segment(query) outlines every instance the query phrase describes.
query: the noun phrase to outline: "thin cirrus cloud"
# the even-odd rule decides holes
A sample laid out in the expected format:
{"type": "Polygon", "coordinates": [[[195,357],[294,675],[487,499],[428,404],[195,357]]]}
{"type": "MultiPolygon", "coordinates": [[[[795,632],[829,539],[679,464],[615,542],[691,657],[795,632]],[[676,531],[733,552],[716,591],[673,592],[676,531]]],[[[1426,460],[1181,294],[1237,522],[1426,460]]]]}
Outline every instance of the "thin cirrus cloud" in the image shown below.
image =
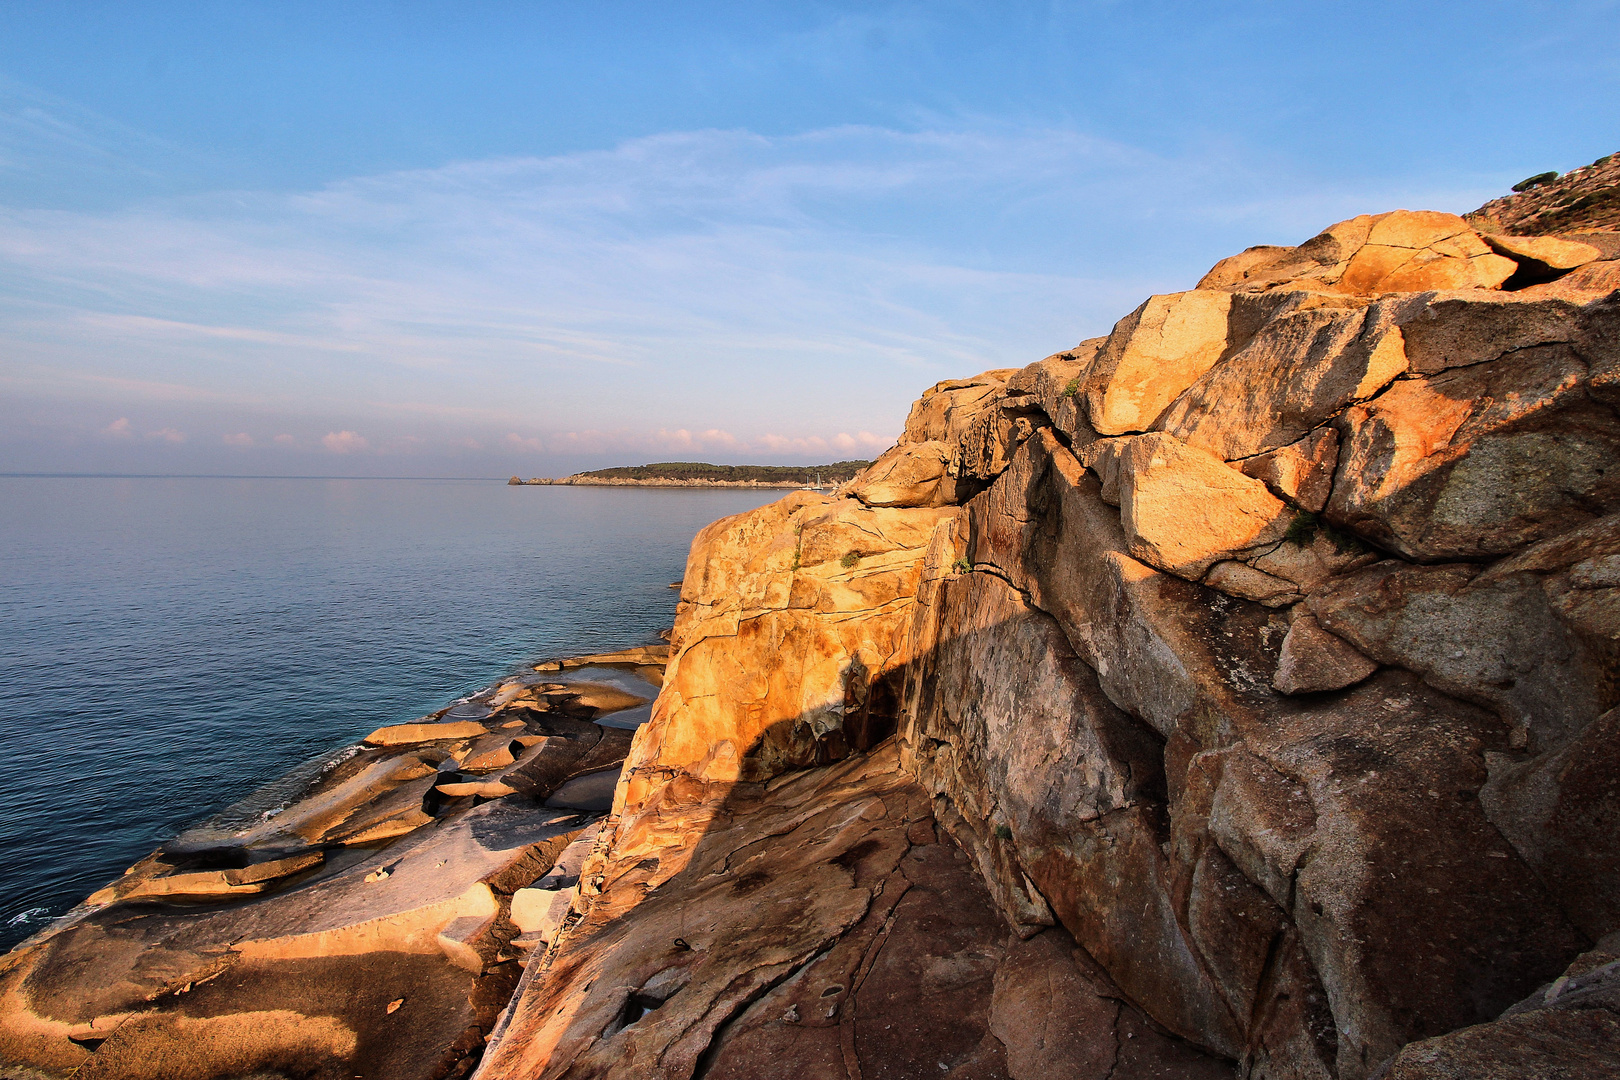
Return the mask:
{"type": "Polygon", "coordinates": [[[343,455],[435,454],[499,472],[514,452],[569,463],[625,464],[644,454],[708,455],[725,460],[871,456],[893,442],[910,401],[932,381],[1031,361],[1103,330],[1149,292],[1189,286],[1212,261],[1253,241],[1297,242],[1332,220],[1404,201],[1465,210],[1483,189],[1384,192],[1337,190],[1213,147],[1174,160],[1071,131],[986,124],[936,132],[847,126],[776,138],[737,130],[680,132],[626,141],[610,150],[469,162],[342,181],[314,191],[161,197],[106,211],[0,207],[0,338],[12,391],[75,415],[81,408],[124,419],[139,404],[165,444],[179,446],[183,426],[239,452],[300,444],[343,455]],[[303,440],[252,431],[309,430],[303,440]]]}

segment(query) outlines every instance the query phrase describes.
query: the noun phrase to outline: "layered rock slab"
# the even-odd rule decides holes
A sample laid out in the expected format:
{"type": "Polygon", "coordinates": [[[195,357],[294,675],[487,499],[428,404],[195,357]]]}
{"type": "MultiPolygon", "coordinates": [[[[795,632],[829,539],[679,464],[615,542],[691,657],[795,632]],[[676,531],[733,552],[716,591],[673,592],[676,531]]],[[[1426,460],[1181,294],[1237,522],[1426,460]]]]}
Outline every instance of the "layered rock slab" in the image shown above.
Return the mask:
{"type": "Polygon", "coordinates": [[[621,821],[609,855],[596,866],[595,894],[585,919],[565,936],[547,971],[514,1006],[511,1021],[477,1075],[488,1080],[522,1077],[1019,1077],[1221,1077],[1231,1067],[1163,1035],[1131,1008],[1059,930],[1023,943],[1008,931],[963,854],[935,828],[928,795],[899,771],[893,743],[840,764],[787,774],[768,784],[679,781],[667,785],[634,817],[621,821]]]}

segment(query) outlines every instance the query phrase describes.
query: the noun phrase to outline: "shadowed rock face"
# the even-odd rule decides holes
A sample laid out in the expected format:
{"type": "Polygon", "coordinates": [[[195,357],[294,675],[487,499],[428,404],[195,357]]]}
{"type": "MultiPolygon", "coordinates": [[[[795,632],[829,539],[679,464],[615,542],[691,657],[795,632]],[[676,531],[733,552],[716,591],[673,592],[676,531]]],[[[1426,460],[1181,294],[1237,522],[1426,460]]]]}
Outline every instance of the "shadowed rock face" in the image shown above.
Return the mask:
{"type": "Polygon", "coordinates": [[[1615,416],[1620,310],[1605,269],[1620,247],[1483,237],[1453,215],[1400,212],[1343,222],[1296,249],[1255,249],[1222,263],[1192,292],[1150,299],[1110,335],[1018,370],[938,385],[915,406],[900,445],[832,498],[801,496],[711,526],[693,544],[665,689],[635,745],[587,878],[588,914],[520,995],[482,1076],[1181,1076],[1217,1068],[1262,1078],[1462,1077],[1478,1064],[1571,1062],[1567,1075],[1620,1075],[1613,995],[1586,987],[1564,1007],[1515,1007],[1619,928],[1615,709],[1620,655],[1620,423],[1615,416]],[[1152,1024],[1155,1052],[1193,1054],[1173,1066],[1127,1065],[1130,1025],[1152,1024]]]}
{"type": "Polygon", "coordinates": [[[482,1077],[765,1078],[1085,1076],[1217,1078],[1231,1074],[1229,1065],[1165,1034],[1132,1006],[1060,928],[1024,941],[1009,929],[965,854],[939,830],[928,794],[900,770],[892,739],[871,753],[765,783],[678,780],[662,787],[594,865],[591,908],[514,1006],[509,1024],[479,1070],[482,1077]]]}

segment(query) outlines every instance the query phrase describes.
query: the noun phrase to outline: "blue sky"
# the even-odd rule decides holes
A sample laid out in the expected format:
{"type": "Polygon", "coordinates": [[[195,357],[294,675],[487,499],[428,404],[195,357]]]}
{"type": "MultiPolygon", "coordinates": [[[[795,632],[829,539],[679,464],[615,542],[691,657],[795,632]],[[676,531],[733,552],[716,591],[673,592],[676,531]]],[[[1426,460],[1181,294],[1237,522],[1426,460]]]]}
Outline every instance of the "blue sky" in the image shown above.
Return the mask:
{"type": "Polygon", "coordinates": [[[1399,207],[1467,211],[1530,173],[1573,168],[1620,148],[1620,6],[1616,2],[864,4],[0,3],[0,470],[379,475],[544,475],[647,460],[818,461],[876,454],[897,435],[911,399],[936,380],[1025,363],[1102,332],[1148,294],[1189,287],[1215,260],[1255,243],[1297,243],[1338,219],[1399,207]]]}

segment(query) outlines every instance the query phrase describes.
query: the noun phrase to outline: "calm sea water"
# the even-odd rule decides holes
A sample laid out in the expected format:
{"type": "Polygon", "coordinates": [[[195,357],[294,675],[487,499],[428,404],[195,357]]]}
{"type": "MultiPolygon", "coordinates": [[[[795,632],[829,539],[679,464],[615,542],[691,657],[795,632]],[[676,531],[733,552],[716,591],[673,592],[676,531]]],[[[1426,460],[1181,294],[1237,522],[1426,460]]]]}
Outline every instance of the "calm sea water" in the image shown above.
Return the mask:
{"type": "Polygon", "coordinates": [[[0,477],[0,741],[7,758],[0,776],[0,949],[28,935],[176,833],[315,755],[355,740],[379,725],[412,719],[539,658],[650,643],[670,624],[690,539],[703,524],[773,500],[783,491],[508,487],[501,481],[0,477]]]}

